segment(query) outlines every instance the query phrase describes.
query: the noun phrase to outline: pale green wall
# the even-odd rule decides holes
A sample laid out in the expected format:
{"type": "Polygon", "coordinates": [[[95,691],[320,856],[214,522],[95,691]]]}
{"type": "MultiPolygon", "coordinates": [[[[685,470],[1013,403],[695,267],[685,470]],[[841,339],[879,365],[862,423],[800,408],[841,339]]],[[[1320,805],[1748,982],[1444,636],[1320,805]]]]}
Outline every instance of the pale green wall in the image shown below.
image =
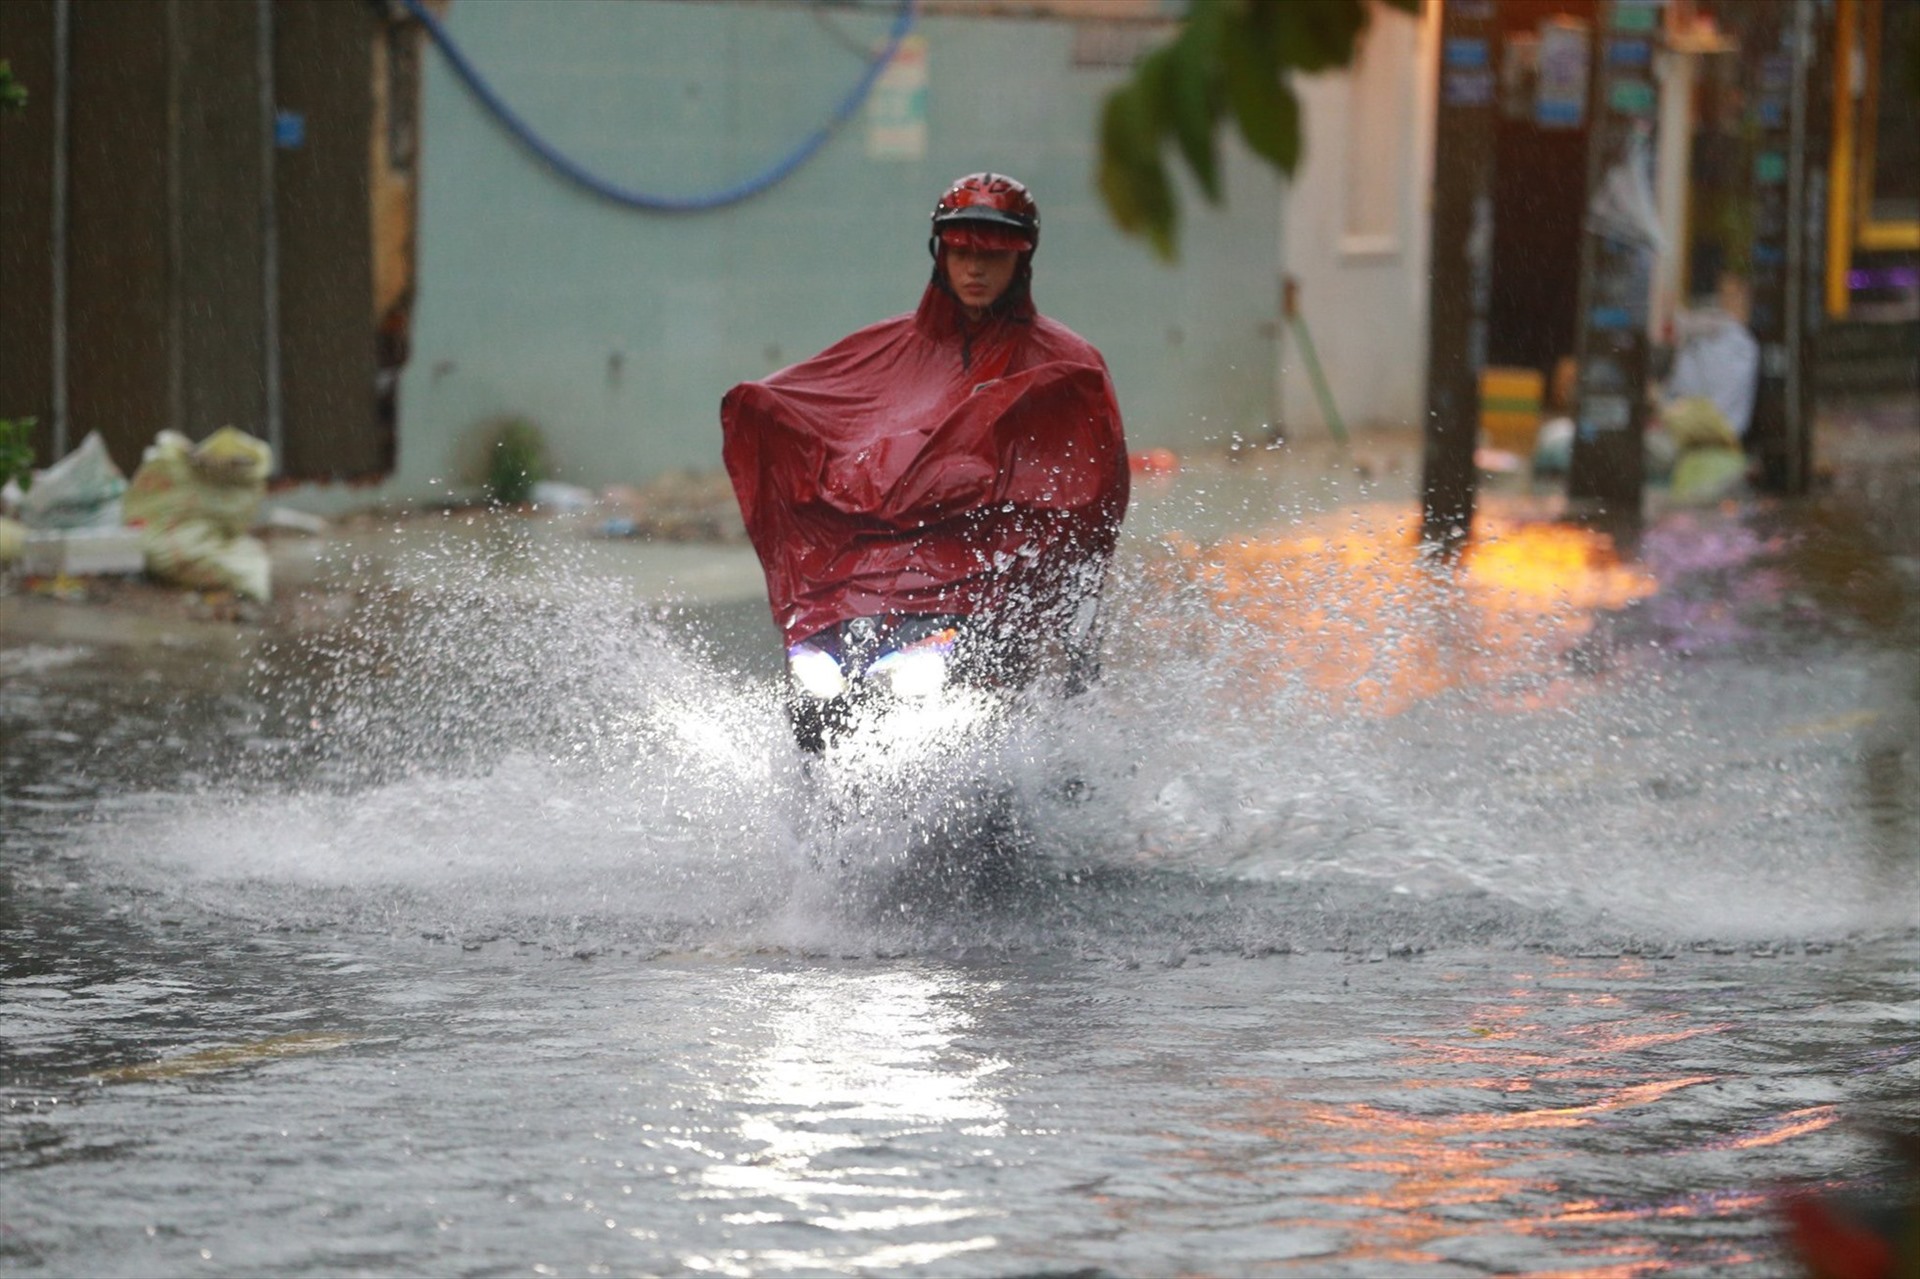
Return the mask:
{"type": "MultiPolygon", "coordinates": [[[[859,325],[912,308],[926,276],[926,212],[948,179],[992,167],[1027,180],[1044,210],[1035,292],[1040,308],[1093,340],[1112,364],[1132,444],[1197,448],[1266,421],[1272,396],[1280,183],[1236,149],[1228,154],[1229,209],[1189,217],[1182,265],[1169,268],[1110,228],[1091,181],[1098,100],[1120,73],[1072,67],[1070,22],[930,17],[916,26],[929,45],[929,147],[926,161],[868,160],[860,117],[785,184],[719,214],[637,215],[561,183],[516,146],[429,51],[424,100],[419,289],[412,358],[402,384],[399,470],[380,495],[402,499],[467,488],[462,445],[486,419],[523,413],[547,431],[560,477],[588,485],[639,481],[668,469],[718,466],[717,402],[728,387],[808,355],[859,325]],[[610,353],[623,360],[618,382],[609,379],[610,353]]],[[[810,133],[858,76],[862,63],[835,31],[866,43],[885,34],[887,10],[764,3],[657,3],[644,0],[454,0],[446,25],[513,106],[583,163],[626,184],[680,195],[735,182],[810,133]]]]}

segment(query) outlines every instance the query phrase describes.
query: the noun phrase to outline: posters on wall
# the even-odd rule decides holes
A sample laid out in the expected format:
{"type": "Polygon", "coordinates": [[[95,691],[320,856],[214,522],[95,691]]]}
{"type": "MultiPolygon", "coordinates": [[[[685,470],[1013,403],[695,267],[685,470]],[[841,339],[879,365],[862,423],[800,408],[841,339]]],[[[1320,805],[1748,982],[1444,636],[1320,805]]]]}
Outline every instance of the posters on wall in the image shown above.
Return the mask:
{"type": "Polygon", "coordinates": [[[902,39],[891,60],[874,83],[867,104],[866,154],[870,159],[917,161],[926,158],[928,142],[927,109],[928,59],[925,36],[910,35],[902,39]]]}
{"type": "Polygon", "coordinates": [[[1576,129],[1584,126],[1588,91],[1589,65],[1589,31],[1586,24],[1575,19],[1553,17],[1542,22],[1539,29],[1537,51],[1537,83],[1534,108],[1535,122],[1542,129],[1576,129]]]}

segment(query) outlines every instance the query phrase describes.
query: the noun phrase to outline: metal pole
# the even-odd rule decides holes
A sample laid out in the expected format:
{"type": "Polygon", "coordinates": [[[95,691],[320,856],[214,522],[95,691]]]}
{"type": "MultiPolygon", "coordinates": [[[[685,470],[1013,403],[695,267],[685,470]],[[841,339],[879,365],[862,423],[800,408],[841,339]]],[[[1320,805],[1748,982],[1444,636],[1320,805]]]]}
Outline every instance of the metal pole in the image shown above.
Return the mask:
{"type": "Polygon", "coordinates": [[[262,262],[263,367],[266,439],[271,449],[276,474],[283,468],[284,432],[280,335],[279,254],[276,185],[276,112],[274,0],[256,0],[256,58],[261,159],[260,213],[263,241],[262,262]]]}
{"type": "Polygon", "coordinates": [[[1486,357],[1492,238],[1493,115],[1497,98],[1497,11],[1493,0],[1448,0],[1441,14],[1441,64],[1438,89],[1430,258],[1427,411],[1424,435],[1422,497],[1422,539],[1447,554],[1466,541],[1473,517],[1476,477],[1473,454],[1478,432],[1478,379],[1486,357]]]}
{"type": "Polygon", "coordinates": [[[1283,308],[1287,327],[1294,335],[1329,433],[1341,446],[1349,443],[1348,435],[1320,363],[1305,320],[1299,309],[1297,281],[1289,275],[1285,283],[1283,308]]]}
{"type": "Polygon", "coordinates": [[[183,144],[184,113],[183,109],[184,43],[179,0],[166,0],[167,65],[165,82],[166,142],[166,224],[168,271],[167,288],[167,411],[169,428],[184,432],[188,430],[185,414],[185,295],[187,275],[185,267],[183,144]]]}
{"type": "Polygon", "coordinates": [[[1804,495],[1810,487],[1812,428],[1809,397],[1805,396],[1806,360],[1810,354],[1806,325],[1807,197],[1807,149],[1808,79],[1815,65],[1812,0],[1793,0],[1790,37],[1794,64],[1791,90],[1788,177],[1788,231],[1785,249],[1784,342],[1786,355],[1785,382],[1785,487],[1789,494],[1804,495]]]}
{"type": "Polygon", "coordinates": [[[1823,200],[1810,93],[1819,49],[1809,10],[1797,0],[1781,0],[1736,11],[1743,22],[1740,65],[1753,158],[1743,192],[1753,207],[1751,330],[1762,352],[1747,447],[1757,464],[1757,482],[1765,491],[1787,495],[1804,494],[1811,478],[1810,334],[1820,315],[1813,307],[1815,266],[1822,261],[1823,200]]]}
{"type": "Polygon", "coordinates": [[[1286,404],[1285,400],[1287,320],[1286,316],[1287,294],[1292,278],[1285,271],[1284,242],[1279,256],[1278,291],[1280,302],[1274,329],[1274,352],[1275,360],[1270,391],[1271,411],[1262,443],[1269,448],[1283,445],[1287,438],[1286,404]]]}
{"type": "Polygon", "coordinates": [[[55,460],[69,452],[68,435],[69,402],[68,383],[69,236],[68,232],[70,182],[71,0],[54,0],[54,72],[50,250],[51,262],[51,446],[55,460]]]}
{"type": "Polygon", "coordinates": [[[1648,305],[1654,246],[1630,208],[1609,209],[1613,217],[1597,220],[1593,198],[1609,183],[1617,183],[1614,204],[1627,195],[1635,171],[1656,140],[1658,94],[1653,75],[1653,53],[1661,35],[1666,0],[1602,0],[1597,9],[1590,77],[1588,208],[1583,234],[1577,346],[1579,373],[1577,427],[1568,474],[1568,497],[1616,524],[1616,532],[1631,535],[1643,517],[1649,352],[1648,305]]]}

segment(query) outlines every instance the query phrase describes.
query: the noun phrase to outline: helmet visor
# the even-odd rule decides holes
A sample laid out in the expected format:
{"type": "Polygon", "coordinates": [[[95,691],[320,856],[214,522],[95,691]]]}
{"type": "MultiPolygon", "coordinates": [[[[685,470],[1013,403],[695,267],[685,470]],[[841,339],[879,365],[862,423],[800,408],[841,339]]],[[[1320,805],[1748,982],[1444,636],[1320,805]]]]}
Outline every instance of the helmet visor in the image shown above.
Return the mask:
{"type": "Polygon", "coordinates": [[[1029,251],[1034,247],[1033,237],[1013,228],[977,223],[943,226],[938,233],[941,243],[948,247],[976,252],[1029,251]]]}

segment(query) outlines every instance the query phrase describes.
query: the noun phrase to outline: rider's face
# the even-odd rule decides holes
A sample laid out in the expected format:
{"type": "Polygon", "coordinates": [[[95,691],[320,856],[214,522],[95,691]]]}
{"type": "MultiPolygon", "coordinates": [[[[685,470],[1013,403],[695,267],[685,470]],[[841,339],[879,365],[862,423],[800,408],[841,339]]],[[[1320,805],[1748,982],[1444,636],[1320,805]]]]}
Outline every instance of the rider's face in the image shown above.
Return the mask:
{"type": "Polygon", "coordinates": [[[976,318],[1000,299],[1012,282],[1016,268],[1018,253],[1012,250],[987,251],[949,246],[945,250],[944,258],[947,281],[965,308],[976,318]]]}

